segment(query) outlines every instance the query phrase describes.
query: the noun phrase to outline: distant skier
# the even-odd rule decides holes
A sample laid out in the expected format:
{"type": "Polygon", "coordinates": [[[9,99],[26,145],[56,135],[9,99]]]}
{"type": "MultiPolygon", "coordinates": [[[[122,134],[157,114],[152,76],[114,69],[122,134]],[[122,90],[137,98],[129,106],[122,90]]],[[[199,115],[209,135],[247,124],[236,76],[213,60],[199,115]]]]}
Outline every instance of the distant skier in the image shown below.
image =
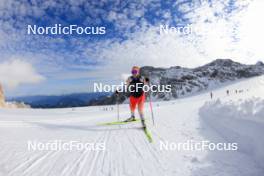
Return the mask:
{"type": "Polygon", "coordinates": [[[229,96],[229,90],[226,91],[227,96],[229,96]]]}
{"type": "Polygon", "coordinates": [[[132,75],[127,79],[126,83],[130,91],[130,95],[129,99],[130,101],[130,105],[131,117],[124,121],[127,122],[135,121],[135,111],[137,105],[138,110],[141,120],[143,128],[145,129],[146,127],[144,115],[144,109],[145,97],[145,93],[143,89],[143,86],[148,84],[149,80],[148,78],[144,78],[144,77],[140,75],[140,68],[137,66],[133,66],[131,72],[132,75]]]}
{"type": "Polygon", "coordinates": [[[211,100],[213,97],[213,93],[211,91],[210,94],[211,100]]]}

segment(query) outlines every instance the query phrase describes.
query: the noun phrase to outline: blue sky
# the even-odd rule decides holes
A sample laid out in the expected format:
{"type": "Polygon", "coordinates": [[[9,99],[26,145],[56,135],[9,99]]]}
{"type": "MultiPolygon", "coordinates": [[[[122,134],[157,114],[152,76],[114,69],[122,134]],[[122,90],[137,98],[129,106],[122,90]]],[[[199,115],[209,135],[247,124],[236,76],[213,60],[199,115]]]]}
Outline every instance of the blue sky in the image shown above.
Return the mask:
{"type": "Polygon", "coordinates": [[[241,1],[229,0],[211,1],[189,0],[170,0],[166,1],[160,0],[107,0],[71,0],[67,1],[57,0],[0,0],[0,69],[0,79],[8,96],[46,94],[59,94],[90,91],[93,82],[116,83],[122,81],[122,76],[130,72],[130,68],[134,65],[147,65],[167,67],[177,65],[193,67],[206,63],[217,58],[229,58],[246,63],[253,63],[262,59],[262,53],[258,41],[263,27],[256,21],[255,11],[262,13],[263,1],[257,0],[253,1],[249,0],[241,1]],[[106,26],[106,35],[27,35],[27,25],[34,25],[34,24],[45,27],[57,24],[67,25],[76,24],[80,26],[106,26]],[[178,35],[170,34],[162,37],[158,32],[160,24],[174,26],[192,25],[197,28],[207,29],[203,34],[178,35]],[[248,30],[248,23],[252,27],[248,30]]]}

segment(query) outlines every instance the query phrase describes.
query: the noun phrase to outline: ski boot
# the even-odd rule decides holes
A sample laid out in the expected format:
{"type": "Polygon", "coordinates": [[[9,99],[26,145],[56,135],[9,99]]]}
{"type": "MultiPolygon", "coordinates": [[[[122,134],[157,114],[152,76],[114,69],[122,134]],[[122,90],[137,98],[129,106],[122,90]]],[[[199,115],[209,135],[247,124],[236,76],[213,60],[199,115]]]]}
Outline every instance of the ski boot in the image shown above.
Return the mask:
{"type": "Polygon", "coordinates": [[[143,130],[146,130],[146,126],[145,119],[141,119],[142,126],[143,130]]]}
{"type": "Polygon", "coordinates": [[[135,116],[131,116],[131,117],[125,120],[124,122],[129,122],[136,121],[135,116]]]}

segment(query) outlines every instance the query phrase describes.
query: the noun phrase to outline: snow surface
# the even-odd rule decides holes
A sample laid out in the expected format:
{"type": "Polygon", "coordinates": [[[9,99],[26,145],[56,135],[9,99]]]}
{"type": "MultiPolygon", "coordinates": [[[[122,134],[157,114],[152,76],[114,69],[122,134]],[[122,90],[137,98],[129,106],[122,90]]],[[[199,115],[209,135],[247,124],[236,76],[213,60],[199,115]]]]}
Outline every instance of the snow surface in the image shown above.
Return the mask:
{"type": "Polygon", "coordinates": [[[264,99],[252,98],[252,99],[236,101],[222,102],[218,100],[214,102],[207,103],[200,109],[200,113],[202,120],[213,128],[218,133],[227,140],[232,142],[236,141],[239,147],[239,151],[246,154],[250,156],[264,169],[264,152],[263,148],[264,144],[263,136],[264,132],[264,99]]]}
{"type": "MultiPolygon", "coordinates": [[[[150,130],[153,136],[154,143],[149,143],[140,128],[140,123],[110,126],[98,125],[99,123],[117,121],[116,107],[108,106],[102,106],[79,108],[57,109],[0,109],[0,175],[36,175],[40,176],[44,175],[55,176],[61,175],[122,176],[158,176],[162,175],[173,176],[263,176],[264,171],[263,164],[263,141],[261,137],[263,130],[263,115],[264,77],[263,76],[237,82],[217,89],[213,91],[213,100],[210,99],[209,92],[172,101],[153,103],[155,119],[155,127],[151,123],[150,105],[146,102],[146,116],[150,130]],[[28,151],[27,146],[28,140],[41,142],[58,140],[69,141],[76,141],[98,143],[105,142],[106,150],[102,151],[65,151],[61,150],[37,151],[28,151]],[[239,151],[179,150],[161,150],[160,143],[183,143],[189,140],[198,142],[208,140],[215,143],[222,142],[238,142],[239,151]],[[226,89],[230,90],[230,96],[226,94],[226,89]]],[[[128,104],[120,105],[120,119],[129,117],[128,104]]]]}

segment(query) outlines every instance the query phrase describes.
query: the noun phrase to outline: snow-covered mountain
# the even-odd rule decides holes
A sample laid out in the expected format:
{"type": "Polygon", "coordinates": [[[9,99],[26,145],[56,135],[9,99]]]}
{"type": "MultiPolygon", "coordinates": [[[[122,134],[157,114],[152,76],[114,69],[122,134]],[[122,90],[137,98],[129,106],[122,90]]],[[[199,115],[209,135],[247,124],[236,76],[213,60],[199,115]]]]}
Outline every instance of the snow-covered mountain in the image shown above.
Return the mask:
{"type": "Polygon", "coordinates": [[[172,93],[153,93],[153,97],[154,96],[159,99],[169,100],[169,99],[181,97],[202,91],[204,90],[221,86],[224,83],[228,83],[239,79],[252,77],[260,75],[264,73],[264,65],[261,61],[255,65],[247,65],[236,62],[229,59],[218,59],[203,66],[192,69],[188,68],[178,67],[171,67],[167,69],[161,68],[147,67],[143,67],[141,73],[145,76],[150,78],[152,84],[159,85],[172,85],[172,93]]]}
{"type": "MultiPolygon", "coordinates": [[[[186,96],[191,95],[198,92],[219,87],[232,82],[239,79],[248,78],[264,74],[264,64],[261,62],[259,62],[254,65],[247,65],[232,61],[231,59],[217,59],[212,62],[202,66],[195,68],[186,68],[178,66],[167,68],[158,68],[147,66],[141,68],[141,74],[146,77],[150,78],[151,84],[156,85],[172,85],[172,91],[168,93],[158,92],[160,93],[152,93],[153,98],[157,100],[168,100],[186,96]]],[[[98,99],[90,102],[90,105],[96,105],[113,104],[117,102],[116,97],[117,96],[113,95],[106,98],[98,99]]],[[[127,94],[121,94],[120,102],[126,101],[127,94]]]]}

